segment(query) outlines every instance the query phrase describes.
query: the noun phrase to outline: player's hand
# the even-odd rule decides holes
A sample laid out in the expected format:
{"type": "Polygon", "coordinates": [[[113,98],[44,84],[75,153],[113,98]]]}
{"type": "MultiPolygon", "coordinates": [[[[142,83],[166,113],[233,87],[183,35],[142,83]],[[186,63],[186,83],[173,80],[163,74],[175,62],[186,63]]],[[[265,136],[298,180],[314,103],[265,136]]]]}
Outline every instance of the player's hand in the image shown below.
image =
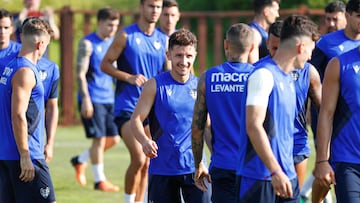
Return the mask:
{"type": "Polygon", "coordinates": [[[45,156],[45,160],[48,164],[52,159],[53,157],[53,146],[51,146],[47,144],[46,146],[45,144],[45,150],[44,152],[45,156]]]}
{"type": "Polygon", "coordinates": [[[35,169],[31,160],[29,156],[21,156],[20,159],[20,164],[21,172],[19,178],[21,181],[25,182],[29,182],[33,180],[35,176],[35,169]]]}
{"type": "Polygon", "coordinates": [[[81,114],[84,118],[89,119],[93,117],[94,110],[93,107],[91,100],[89,97],[87,97],[83,99],[81,105],[81,114]]]}
{"type": "Polygon", "coordinates": [[[147,79],[144,75],[140,74],[136,75],[132,75],[129,79],[129,83],[133,85],[139,86],[139,87],[143,86],[143,85],[147,80],[147,79]]]}
{"type": "Polygon", "coordinates": [[[196,169],[194,176],[194,180],[195,186],[199,189],[204,192],[206,192],[208,189],[207,185],[205,181],[209,181],[207,182],[211,183],[211,178],[210,174],[209,174],[207,169],[202,162],[199,164],[199,168],[196,169]]]}
{"type": "Polygon", "coordinates": [[[142,144],[142,148],[145,155],[150,158],[155,158],[157,157],[157,153],[158,147],[156,143],[152,140],[149,139],[147,140],[142,144]]]}
{"type": "Polygon", "coordinates": [[[331,183],[332,184],[336,184],[334,171],[328,162],[323,162],[319,163],[316,163],[315,166],[314,175],[317,181],[320,186],[330,188],[331,183]]]}
{"type": "Polygon", "coordinates": [[[290,198],[294,197],[293,196],[292,186],[290,181],[286,174],[280,170],[281,171],[276,172],[272,177],[272,181],[271,182],[276,195],[280,197],[285,199],[290,198]]]}

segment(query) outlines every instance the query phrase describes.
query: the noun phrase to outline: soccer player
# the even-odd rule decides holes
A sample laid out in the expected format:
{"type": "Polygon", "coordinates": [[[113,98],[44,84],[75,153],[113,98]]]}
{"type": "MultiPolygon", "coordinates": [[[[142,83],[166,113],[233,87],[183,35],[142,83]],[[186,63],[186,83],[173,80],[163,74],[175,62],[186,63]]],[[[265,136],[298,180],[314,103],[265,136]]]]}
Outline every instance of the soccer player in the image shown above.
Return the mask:
{"type": "Polygon", "coordinates": [[[271,24],[279,17],[279,8],[280,0],[254,0],[253,7],[255,14],[253,21],[249,24],[254,30],[255,35],[254,42],[255,46],[258,46],[258,49],[254,49],[254,51],[250,54],[249,59],[249,63],[255,63],[259,59],[263,57],[268,55],[268,51],[266,45],[266,41],[268,37],[268,29],[271,24]]]}
{"type": "MultiPolygon", "coordinates": [[[[161,13],[163,2],[162,0],[140,0],[140,17],[137,23],[127,26],[117,34],[112,44],[105,55],[101,65],[101,70],[117,79],[115,94],[115,107],[114,112],[115,118],[119,131],[119,133],[130,153],[130,164],[126,172],[125,179],[125,203],[142,202],[148,181],[148,170],[149,160],[142,151],[140,143],[137,142],[130,127],[129,121],[139,97],[144,83],[149,79],[155,76],[167,68],[166,53],[166,44],[167,36],[160,32],[155,27],[161,13]],[[117,68],[112,65],[116,60],[117,68]]],[[[150,135],[147,119],[144,123],[148,137],[150,135]]]]}
{"type": "Polygon", "coordinates": [[[164,0],[163,3],[162,13],[161,14],[159,20],[159,25],[160,25],[157,29],[166,35],[169,36],[174,32],[176,31],[176,25],[180,18],[180,15],[179,6],[176,0],[164,0]]]}
{"type": "Polygon", "coordinates": [[[337,1],[331,2],[325,7],[325,25],[327,33],[328,33],[343,29],[345,28],[347,23],[345,15],[346,11],[346,6],[344,2],[339,0],[335,0],[337,1]]]}
{"type": "Polygon", "coordinates": [[[145,83],[144,88],[135,109],[131,119],[130,124],[133,130],[133,134],[142,146],[143,153],[147,156],[151,158],[149,168],[149,175],[148,198],[149,202],[167,203],[168,202],[181,202],[180,188],[185,202],[202,202],[203,192],[195,186],[193,177],[195,170],[193,157],[191,147],[191,125],[194,106],[196,95],[196,87],[199,79],[190,73],[190,71],[196,58],[197,38],[189,31],[182,28],[171,35],[169,39],[169,49],[166,55],[172,64],[172,69],[156,76],[145,83]],[[148,116],[151,132],[151,138],[146,135],[143,123],[148,116]]]}
{"type": "Polygon", "coordinates": [[[86,163],[90,155],[94,179],[94,189],[102,191],[107,191],[118,192],[119,188],[106,179],[103,160],[104,155],[104,151],[110,148],[119,142],[118,129],[114,121],[113,115],[114,107],[114,98],[113,81],[112,77],[101,71],[100,66],[102,60],[106,52],[113,40],[119,24],[119,13],[111,8],[103,8],[98,10],[97,17],[97,29],[82,39],[79,44],[79,50],[77,62],[77,75],[79,86],[79,92],[78,96],[80,113],[87,137],[92,139],[92,143],[90,149],[86,150],[79,155],[72,158],[71,162],[75,168],[77,180],[81,186],[86,184],[85,169],[86,163]]]}
{"type": "MultiPolygon", "coordinates": [[[[310,98],[312,103],[319,109],[321,100],[321,83],[319,74],[314,66],[309,63],[305,63],[305,65],[302,69],[298,68],[291,72],[293,77],[296,91],[296,102],[297,110],[295,122],[294,145],[294,150],[293,150],[295,169],[298,177],[299,183],[299,188],[301,189],[305,178],[307,165],[307,160],[310,155],[310,146],[308,140],[308,136],[306,119],[307,103],[307,99],[310,98]]],[[[278,46],[280,41],[281,29],[284,21],[277,21],[270,26],[269,31],[269,37],[267,43],[271,57],[275,55],[278,46]]]]}
{"type": "Polygon", "coordinates": [[[294,122],[296,115],[296,93],[291,73],[295,67],[304,67],[306,61],[310,59],[312,51],[315,46],[315,41],[319,36],[316,24],[305,16],[293,15],[286,18],[282,28],[279,47],[274,56],[258,63],[248,79],[246,101],[246,112],[241,115],[243,119],[240,137],[242,145],[239,156],[240,160],[238,164],[237,174],[239,175],[239,202],[298,202],[300,197],[298,182],[294,165],[293,156],[288,156],[293,153],[294,138],[293,140],[294,126],[294,122]]]}
{"type": "Polygon", "coordinates": [[[254,49],[253,38],[253,30],[246,24],[239,23],[233,25],[227,30],[226,37],[224,41],[224,50],[227,61],[224,63],[209,69],[200,77],[197,93],[197,99],[195,104],[194,113],[192,124],[192,147],[195,163],[196,172],[195,175],[195,182],[198,187],[204,191],[208,189],[204,182],[204,178],[211,179],[212,184],[212,195],[211,199],[213,203],[225,202],[229,203],[236,202],[238,194],[236,188],[236,165],[238,152],[241,145],[238,133],[240,130],[240,112],[246,110],[241,108],[241,95],[244,94],[247,76],[254,67],[246,62],[250,52],[254,49]],[[210,177],[202,161],[204,135],[208,112],[211,120],[212,144],[212,148],[210,168],[210,177]],[[232,78],[230,81],[225,78],[232,78]]]}
{"type": "Polygon", "coordinates": [[[316,182],[324,188],[330,188],[334,183],[337,202],[355,203],[360,201],[360,188],[357,186],[360,180],[358,175],[360,171],[360,152],[358,147],[360,143],[359,110],[360,102],[359,93],[360,83],[358,79],[360,60],[359,53],[360,47],[356,48],[333,58],[326,67],[323,85],[323,99],[321,105],[319,116],[317,132],[317,149],[316,162],[314,174],[316,178],[316,182]]]}
{"type": "Polygon", "coordinates": [[[11,40],[10,39],[13,32],[13,26],[12,24],[13,18],[12,14],[8,11],[4,9],[0,9],[0,31],[1,29],[0,36],[0,58],[7,57],[9,56],[10,58],[16,55],[19,51],[21,47],[21,44],[11,40]]]}
{"type": "Polygon", "coordinates": [[[44,21],[38,18],[32,18],[25,21],[22,30],[22,47],[18,56],[8,63],[1,74],[0,93],[1,100],[0,107],[2,114],[0,114],[0,120],[2,132],[0,138],[0,198],[0,202],[27,202],[31,201],[36,202],[55,202],[55,194],[49,170],[45,161],[44,150],[44,122],[44,89],[40,74],[36,67],[36,63],[43,55],[50,41],[50,37],[52,33],[50,26],[44,21]]]}

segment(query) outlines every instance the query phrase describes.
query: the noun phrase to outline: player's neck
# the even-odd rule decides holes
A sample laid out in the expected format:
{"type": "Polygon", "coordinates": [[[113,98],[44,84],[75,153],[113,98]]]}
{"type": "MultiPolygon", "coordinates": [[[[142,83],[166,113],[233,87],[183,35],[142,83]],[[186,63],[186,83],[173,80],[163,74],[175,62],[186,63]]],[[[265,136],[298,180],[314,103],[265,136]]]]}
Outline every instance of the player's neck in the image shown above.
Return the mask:
{"type": "Polygon", "coordinates": [[[0,50],[2,50],[8,47],[10,43],[10,41],[6,41],[8,42],[0,43],[0,50]]]}
{"type": "Polygon", "coordinates": [[[155,29],[156,23],[150,23],[145,20],[145,19],[140,17],[140,19],[138,23],[139,28],[144,34],[148,35],[152,35],[152,33],[153,33],[155,29]]]}

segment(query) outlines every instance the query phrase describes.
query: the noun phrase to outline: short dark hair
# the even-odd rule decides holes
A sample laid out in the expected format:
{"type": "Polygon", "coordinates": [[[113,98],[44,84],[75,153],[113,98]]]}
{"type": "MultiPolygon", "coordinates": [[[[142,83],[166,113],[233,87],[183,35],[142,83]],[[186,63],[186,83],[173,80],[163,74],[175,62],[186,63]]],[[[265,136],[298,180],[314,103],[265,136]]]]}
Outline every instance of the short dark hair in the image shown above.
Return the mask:
{"type": "Polygon", "coordinates": [[[175,46],[177,45],[182,46],[186,46],[190,45],[195,47],[196,50],[197,46],[197,39],[195,35],[193,33],[186,29],[183,28],[178,30],[169,36],[169,50],[170,50],[175,46]]]}
{"type": "Polygon", "coordinates": [[[163,3],[163,8],[175,7],[179,7],[178,2],[175,0],[164,0],[163,3]]]}
{"type": "Polygon", "coordinates": [[[342,1],[336,1],[328,3],[324,10],[325,10],[325,13],[344,12],[343,13],[347,12],[346,11],[346,6],[344,2],[342,1]]]}
{"type": "Polygon", "coordinates": [[[346,5],[346,12],[347,12],[351,14],[353,12],[360,12],[360,0],[349,0],[349,1],[346,5]]]}
{"type": "Polygon", "coordinates": [[[109,20],[107,19],[112,20],[116,20],[120,18],[120,15],[118,11],[113,9],[109,7],[104,7],[106,8],[99,9],[97,13],[97,19],[98,21],[109,20]]]}
{"type": "Polygon", "coordinates": [[[47,34],[51,36],[53,35],[53,31],[50,26],[48,22],[38,17],[30,17],[25,19],[22,25],[22,30],[23,36],[30,35],[38,35],[47,34]]]}
{"type": "Polygon", "coordinates": [[[0,11],[0,19],[7,17],[9,17],[12,22],[13,16],[8,10],[1,8],[0,11]]]}
{"type": "Polygon", "coordinates": [[[254,38],[254,34],[252,28],[246,24],[242,23],[236,23],[238,24],[234,24],[227,30],[226,35],[226,40],[228,40],[232,50],[236,51],[238,53],[243,53],[250,47],[253,42],[254,38]]]}
{"type": "Polygon", "coordinates": [[[311,19],[306,16],[300,15],[291,15],[284,20],[283,26],[281,30],[280,41],[284,41],[291,38],[296,37],[305,36],[310,37],[313,41],[317,41],[319,39],[320,35],[318,28],[318,25],[314,23],[311,19]]]}
{"type": "Polygon", "coordinates": [[[283,25],[283,21],[281,20],[279,20],[275,22],[270,25],[268,33],[269,35],[271,34],[275,36],[276,37],[280,38],[281,34],[281,30],[283,25]]]}
{"type": "Polygon", "coordinates": [[[270,5],[274,2],[278,2],[276,3],[280,4],[280,0],[253,0],[253,8],[255,13],[257,14],[261,12],[265,7],[270,5]]]}

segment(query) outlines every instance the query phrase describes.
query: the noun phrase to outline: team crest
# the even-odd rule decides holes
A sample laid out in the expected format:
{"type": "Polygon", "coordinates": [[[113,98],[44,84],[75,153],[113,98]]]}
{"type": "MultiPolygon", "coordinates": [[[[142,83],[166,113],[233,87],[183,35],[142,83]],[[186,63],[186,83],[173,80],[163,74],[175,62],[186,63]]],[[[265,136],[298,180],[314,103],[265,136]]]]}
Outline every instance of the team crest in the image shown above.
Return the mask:
{"type": "Polygon", "coordinates": [[[45,71],[39,71],[40,77],[43,82],[47,77],[47,72],[45,71]]]}
{"type": "Polygon", "coordinates": [[[197,90],[195,89],[191,89],[190,92],[190,96],[195,100],[197,96],[197,90]]]}
{"type": "Polygon", "coordinates": [[[299,72],[298,72],[295,70],[291,72],[291,76],[295,82],[296,81],[299,79],[299,72]]]}
{"type": "Polygon", "coordinates": [[[360,68],[358,65],[354,65],[356,66],[353,66],[353,68],[356,74],[357,74],[360,68]]]}
{"type": "Polygon", "coordinates": [[[161,47],[161,43],[159,41],[155,41],[154,44],[155,49],[159,50],[161,47]]]}
{"type": "Polygon", "coordinates": [[[50,191],[49,187],[44,187],[46,188],[40,188],[40,192],[41,196],[45,199],[47,199],[50,193],[50,191]]]}

